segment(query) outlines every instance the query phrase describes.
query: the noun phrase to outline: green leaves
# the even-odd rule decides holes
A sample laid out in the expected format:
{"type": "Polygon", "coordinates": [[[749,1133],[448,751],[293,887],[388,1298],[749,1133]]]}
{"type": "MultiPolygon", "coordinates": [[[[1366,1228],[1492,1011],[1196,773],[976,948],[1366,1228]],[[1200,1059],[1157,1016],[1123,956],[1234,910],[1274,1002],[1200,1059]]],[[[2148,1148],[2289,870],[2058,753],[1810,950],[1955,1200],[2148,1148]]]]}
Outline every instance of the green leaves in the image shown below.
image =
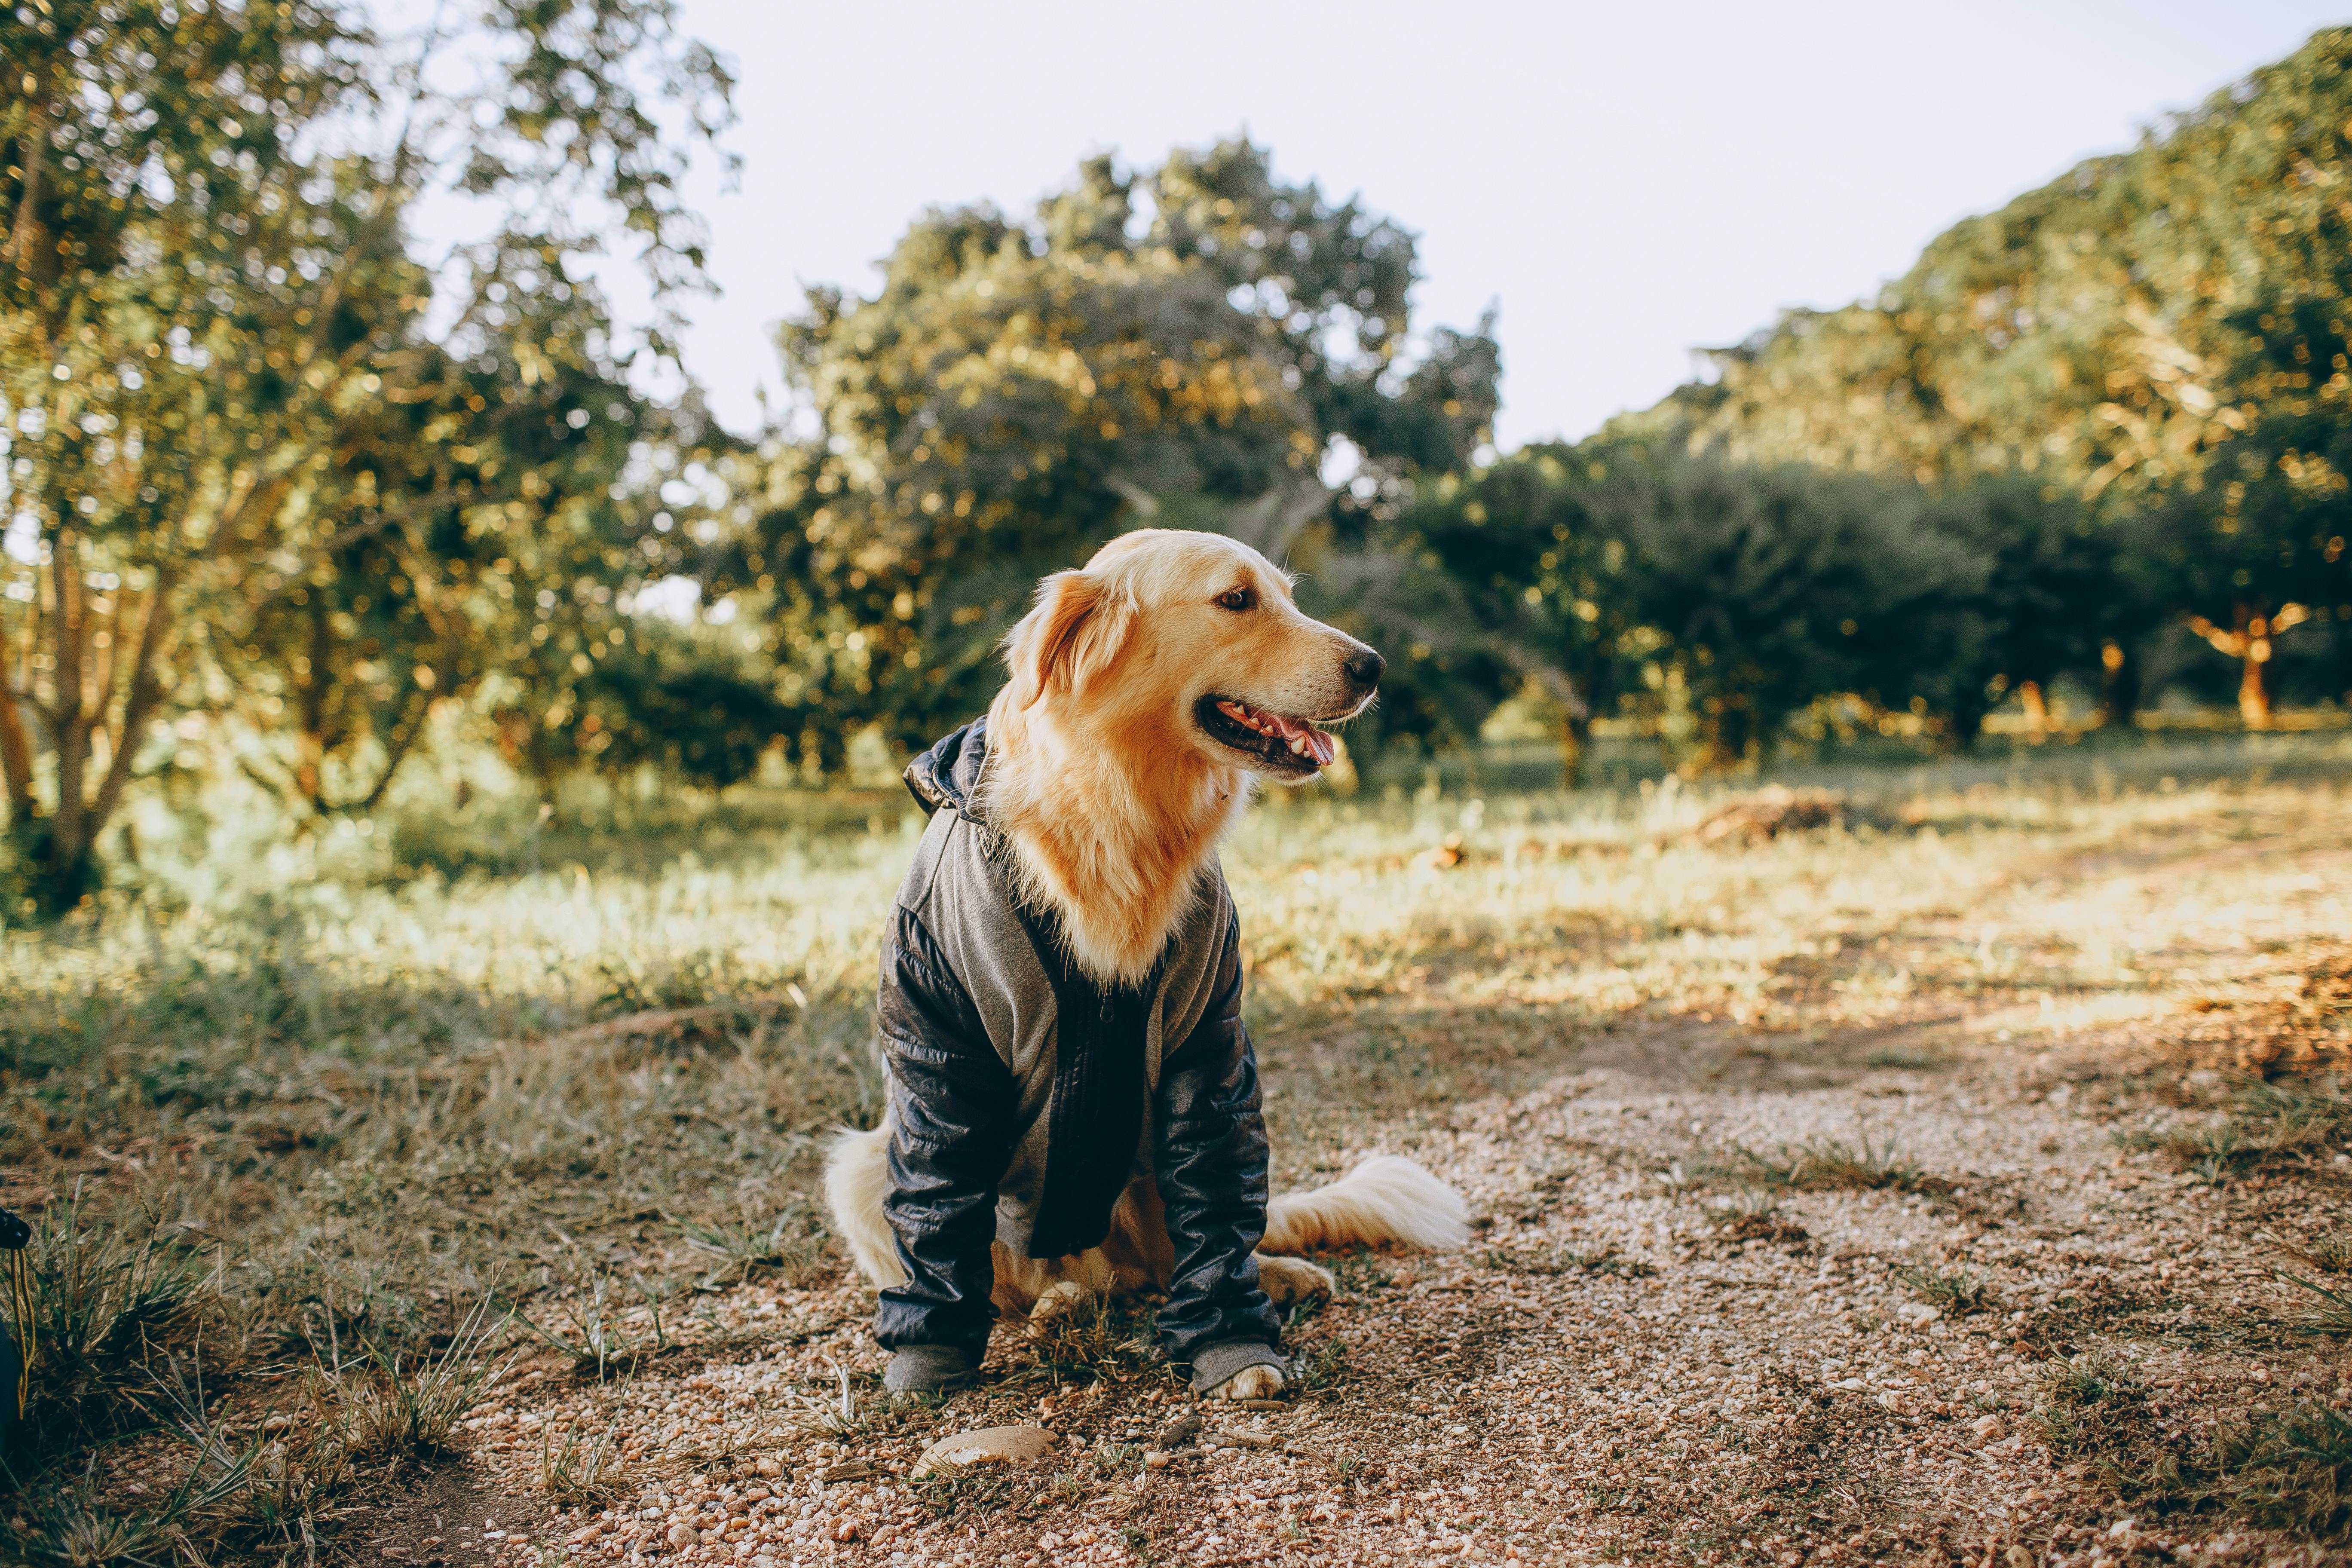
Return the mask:
{"type": "MultiPolygon", "coordinates": [[[[1963,486],[1979,475],[2015,474],[2077,499],[2147,568],[2140,574],[2156,608],[2221,628],[2213,646],[2244,662],[2249,722],[2266,722],[2272,641],[2282,611],[2352,605],[2352,555],[2331,547],[2352,522],[2352,394],[2344,301],[2352,269],[2352,29],[2332,28],[2192,111],[2170,118],[2131,153],[2088,161],[2061,179],[1940,235],[1878,300],[1828,312],[1794,311],[1746,343],[1712,353],[1718,376],[1616,426],[1622,436],[1655,435],[1680,426],[1734,461],[1855,468],[1963,486]]],[[[2315,674],[2315,694],[2340,695],[2339,672],[2315,674]]]]}
{"type": "Polygon", "coordinates": [[[415,746],[436,705],[485,700],[551,727],[580,711],[579,681],[622,643],[620,603],[637,584],[684,565],[679,513],[658,491],[699,459],[699,436],[640,398],[606,306],[572,265],[604,220],[636,230],[657,292],[692,281],[699,236],[677,195],[689,153],[662,124],[667,104],[699,136],[724,126],[728,79],[712,56],[677,35],[668,0],[559,0],[438,9],[433,32],[378,37],[352,7],[299,0],[284,5],[75,7],[72,31],[43,7],[10,11],[0,128],[10,162],[0,176],[0,413],[11,557],[0,565],[0,648],[27,647],[27,669],[0,668],[0,758],[17,854],[58,903],[88,885],[91,850],[133,772],[173,749],[154,721],[170,708],[231,720],[245,771],[312,814],[372,806],[415,746]],[[446,257],[418,254],[404,220],[420,191],[456,185],[490,202],[489,237],[446,257]]]}
{"type": "Polygon", "coordinates": [[[909,745],[978,708],[997,681],[990,653],[1039,575],[1081,559],[1118,530],[1156,518],[1261,531],[1278,552],[1330,504],[1315,481],[1327,442],[1344,435],[1366,455],[1365,497],[1394,496],[1397,476],[1418,465],[1452,463],[1485,439],[1498,368],[1490,337],[1442,332],[1428,363],[1409,377],[1391,374],[1407,334],[1413,237],[1395,222],[1276,178],[1264,150],[1234,141],[1136,173],[1097,157],[1024,224],[987,207],[934,211],[909,227],[871,300],[818,289],[782,341],[789,368],[822,426],[818,440],[772,452],[753,482],[764,503],[735,561],[713,585],[768,595],[794,753],[824,769],[838,766],[842,731],[872,721],[909,745]]]}

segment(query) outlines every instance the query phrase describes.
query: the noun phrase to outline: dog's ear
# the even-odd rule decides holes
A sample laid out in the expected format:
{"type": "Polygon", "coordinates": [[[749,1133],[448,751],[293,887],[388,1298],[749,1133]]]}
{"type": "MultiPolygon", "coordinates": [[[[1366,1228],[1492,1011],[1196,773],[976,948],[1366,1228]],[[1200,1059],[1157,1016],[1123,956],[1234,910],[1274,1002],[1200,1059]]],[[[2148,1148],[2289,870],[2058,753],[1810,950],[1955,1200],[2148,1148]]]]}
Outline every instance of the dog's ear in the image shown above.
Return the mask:
{"type": "Polygon", "coordinates": [[[1083,571],[1068,570],[1047,576],[1039,585],[1034,606],[1006,637],[1005,651],[1016,703],[1026,708],[1052,689],[1075,692],[1113,661],[1124,641],[1131,617],[1131,605],[1120,595],[1108,592],[1102,583],[1083,571]]]}

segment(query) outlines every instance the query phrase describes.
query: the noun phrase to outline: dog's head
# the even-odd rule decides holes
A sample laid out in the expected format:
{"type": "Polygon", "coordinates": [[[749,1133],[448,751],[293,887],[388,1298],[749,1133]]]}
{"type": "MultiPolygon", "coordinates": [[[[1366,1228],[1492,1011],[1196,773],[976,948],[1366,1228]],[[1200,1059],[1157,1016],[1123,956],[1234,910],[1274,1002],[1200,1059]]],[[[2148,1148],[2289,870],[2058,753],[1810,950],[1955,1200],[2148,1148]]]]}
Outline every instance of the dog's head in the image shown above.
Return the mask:
{"type": "Polygon", "coordinates": [[[1144,529],[1106,544],[1083,569],[1055,574],[1041,584],[1034,606],[1005,640],[1013,679],[1006,699],[1024,710],[1046,703],[1056,716],[1085,726],[1188,745],[1219,766],[1238,766],[1289,782],[1311,777],[1336,755],[1332,739],[1318,727],[1353,717],[1370,702],[1385,664],[1380,655],[1353,637],[1305,616],[1293,602],[1291,579],[1252,548],[1219,534],[1144,529]]]}

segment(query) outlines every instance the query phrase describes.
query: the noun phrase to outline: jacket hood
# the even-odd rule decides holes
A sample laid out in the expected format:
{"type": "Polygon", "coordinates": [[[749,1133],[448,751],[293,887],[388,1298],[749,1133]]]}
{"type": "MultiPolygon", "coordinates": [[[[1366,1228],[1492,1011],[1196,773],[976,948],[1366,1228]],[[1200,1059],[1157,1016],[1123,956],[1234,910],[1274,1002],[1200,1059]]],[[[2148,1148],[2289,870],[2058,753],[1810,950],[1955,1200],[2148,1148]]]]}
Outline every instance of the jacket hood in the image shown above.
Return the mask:
{"type": "Polygon", "coordinates": [[[909,764],[902,777],[928,817],[944,807],[970,817],[986,753],[986,721],[983,717],[946,735],[909,764]]]}

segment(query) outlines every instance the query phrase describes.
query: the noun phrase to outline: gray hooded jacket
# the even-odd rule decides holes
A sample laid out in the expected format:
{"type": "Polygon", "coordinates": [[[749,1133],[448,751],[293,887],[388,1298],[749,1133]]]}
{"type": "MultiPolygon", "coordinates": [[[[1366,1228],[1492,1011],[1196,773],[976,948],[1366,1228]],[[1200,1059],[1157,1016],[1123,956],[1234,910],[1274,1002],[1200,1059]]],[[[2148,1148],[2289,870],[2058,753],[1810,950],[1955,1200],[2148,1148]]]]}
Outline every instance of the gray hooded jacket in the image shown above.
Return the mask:
{"type": "Polygon", "coordinates": [[[1170,1300],[1159,1318],[1171,1357],[1183,1362],[1218,1342],[1279,1342],[1279,1320],[1257,1283],[1254,1252],[1265,1226],[1267,1155],[1254,1052],[1242,1020],[1237,923],[1228,888],[1213,862],[1198,898],[1142,986],[1105,988],[1070,964],[1051,913],[1018,902],[1003,842],[972,809],[986,744],[984,720],[948,736],[908,769],[908,784],[932,817],[894,906],[877,1012],[889,1080],[891,1191],[886,1205],[908,1280],[883,1292],[877,1335],[885,1347],[952,1346],[978,1363],[992,1317],[991,1242],[1038,1258],[1075,1255],[1103,1241],[1114,1203],[1135,1177],[1155,1178],[1175,1252],[1170,1300]]]}

